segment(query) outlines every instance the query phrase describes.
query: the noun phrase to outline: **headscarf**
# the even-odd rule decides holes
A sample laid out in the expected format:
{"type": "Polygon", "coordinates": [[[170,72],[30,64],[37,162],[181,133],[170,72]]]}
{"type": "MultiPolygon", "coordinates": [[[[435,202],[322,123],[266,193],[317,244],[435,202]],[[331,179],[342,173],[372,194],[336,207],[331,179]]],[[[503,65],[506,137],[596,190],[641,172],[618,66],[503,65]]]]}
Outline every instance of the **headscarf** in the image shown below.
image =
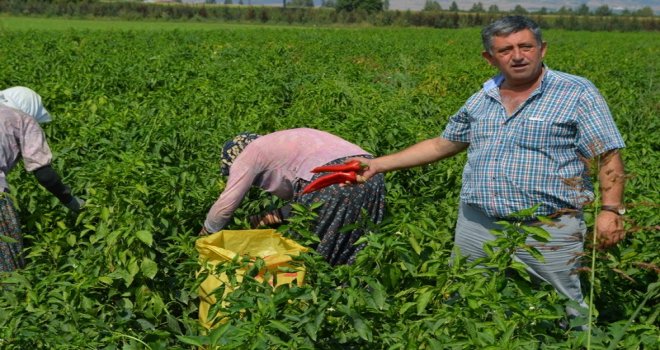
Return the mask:
{"type": "Polygon", "coordinates": [[[26,87],[16,86],[0,91],[0,104],[16,109],[20,110],[36,119],[40,123],[46,123],[52,120],[51,116],[42,103],[41,97],[34,91],[26,87]]]}
{"type": "Polygon", "coordinates": [[[250,133],[241,133],[225,143],[222,148],[221,171],[222,176],[228,176],[230,168],[236,158],[243,150],[248,144],[256,139],[262,135],[250,133]]]}

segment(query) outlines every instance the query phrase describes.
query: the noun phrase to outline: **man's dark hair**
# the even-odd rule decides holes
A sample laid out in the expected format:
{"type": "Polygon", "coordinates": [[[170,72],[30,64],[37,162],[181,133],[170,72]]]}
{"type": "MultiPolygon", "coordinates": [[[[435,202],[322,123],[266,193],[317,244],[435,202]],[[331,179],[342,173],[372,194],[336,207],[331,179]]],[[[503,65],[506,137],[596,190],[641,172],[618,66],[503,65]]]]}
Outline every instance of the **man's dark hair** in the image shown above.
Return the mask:
{"type": "Polygon", "coordinates": [[[528,29],[533,33],[538,45],[542,45],[542,37],[541,30],[537,23],[527,17],[521,16],[506,16],[490,24],[483,29],[481,33],[483,46],[486,51],[492,54],[492,41],[494,36],[506,36],[523,30],[528,29]]]}

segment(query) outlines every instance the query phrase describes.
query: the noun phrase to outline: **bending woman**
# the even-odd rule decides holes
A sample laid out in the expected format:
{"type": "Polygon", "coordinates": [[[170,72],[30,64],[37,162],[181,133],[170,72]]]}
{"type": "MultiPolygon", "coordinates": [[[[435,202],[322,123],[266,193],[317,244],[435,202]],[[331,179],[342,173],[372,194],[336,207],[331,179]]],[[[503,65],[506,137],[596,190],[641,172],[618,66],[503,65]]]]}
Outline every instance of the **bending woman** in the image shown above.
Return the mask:
{"type": "Polygon", "coordinates": [[[18,216],[12,201],[8,195],[9,189],[6,176],[22,157],[26,171],[33,173],[40,184],[60,200],[66,207],[75,212],[79,211],[84,204],[82,200],[72,195],[69,188],[63,184],[58,175],[51,166],[52,154],[46,141],[44,133],[39,124],[51,121],[51,116],[43,106],[39,95],[30,89],[23,87],[13,87],[0,92],[0,238],[6,238],[0,240],[0,272],[10,272],[24,266],[24,260],[22,255],[23,245],[18,216]]]}
{"type": "MultiPolygon", "coordinates": [[[[358,146],[339,137],[323,131],[306,128],[300,128],[280,131],[261,136],[254,134],[240,134],[223,145],[221,170],[223,175],[228,176],[226,187],[208,213],[201,234],[213,233],[222,229],[228,222],[252,186],[256,186],[282,199],[308,206],[316,202],[322,202],[314,230],[321,242],[314,248],[332,265],[353,263],[356,255],[365,245],[353,245],[365,232],[359,227],[347,232],[339,232],[342,227],[367,219],[374,223],[381,223],[385,210],[385,187],[383,174],[370,178],[367,182],[349,186],[332,185],[313,192],[302,194],[303,188],[313,180],[325,173],[314,174],[310,171],[317,166],[343,163],[346,160],[358,156],[371,158],[370,154],[358,146]],[[362,218],[363,209],[369,217],[362,218]]],[[[260,219],[262,224],[277,224],[289,216],[289,210],[279,210],[260,219]]]]}

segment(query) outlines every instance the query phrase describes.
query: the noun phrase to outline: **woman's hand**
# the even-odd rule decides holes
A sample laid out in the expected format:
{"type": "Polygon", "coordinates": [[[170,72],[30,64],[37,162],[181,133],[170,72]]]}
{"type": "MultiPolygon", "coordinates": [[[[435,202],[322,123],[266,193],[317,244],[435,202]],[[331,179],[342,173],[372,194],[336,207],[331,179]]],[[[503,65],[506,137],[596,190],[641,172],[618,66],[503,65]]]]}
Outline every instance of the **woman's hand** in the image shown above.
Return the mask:
{"type": "Polygon", "coordinates": [[[70,210],[75,213],[79,213],[84,207],[86,203],[85,201],[79,198],[74,196],[71,201],[65,204],[64,205],[70,210]]]}
{"type": "Polygon", "coordinates": [[[276,209],[276,210],[262,214],[258,215],[250,216],[249,221],[252,228],[275,226],[281,224],[283,221],[283,217],[281,209],[276,209]]]}

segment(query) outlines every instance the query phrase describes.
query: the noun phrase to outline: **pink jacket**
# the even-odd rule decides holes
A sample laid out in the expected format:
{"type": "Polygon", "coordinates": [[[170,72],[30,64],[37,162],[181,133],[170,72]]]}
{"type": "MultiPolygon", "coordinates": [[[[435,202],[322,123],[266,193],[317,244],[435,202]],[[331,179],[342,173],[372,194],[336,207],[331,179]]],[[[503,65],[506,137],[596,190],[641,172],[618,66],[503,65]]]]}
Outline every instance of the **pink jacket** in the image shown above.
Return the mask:
{"type": "Polygon", "coordinates": [[[16,109],[0,105],[0,191],[8,188],[6,177],[10,170],[14,168],[18,161],[22,158],[26,170],[31,172],[39,168],[50,164],[52,159],[52,154],[47,142],[43,131],[39,125],[36,119],[16,109]]]}

